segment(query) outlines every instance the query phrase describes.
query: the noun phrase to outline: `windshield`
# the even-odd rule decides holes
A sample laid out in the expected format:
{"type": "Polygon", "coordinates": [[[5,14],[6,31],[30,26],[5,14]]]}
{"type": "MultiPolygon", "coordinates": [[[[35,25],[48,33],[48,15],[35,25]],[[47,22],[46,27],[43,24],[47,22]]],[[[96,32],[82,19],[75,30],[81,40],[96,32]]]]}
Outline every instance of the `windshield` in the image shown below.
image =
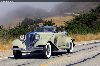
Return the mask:
{"type": "Polygon", "coordinates": [[[54,32],[54,28],[52,27],[40,27],[34,30],[37,32],[54,32]]]}
{"type": "Polygon", "coordinates": [[[35,31],[38,32],[43,32],[43,28],[39,27],[40,28],[36,28],[35,31]]]}
{"type": "Polygon", "coordinates": [[[44,28],[44,32],[53,32],[53,28],[44,28]]]}

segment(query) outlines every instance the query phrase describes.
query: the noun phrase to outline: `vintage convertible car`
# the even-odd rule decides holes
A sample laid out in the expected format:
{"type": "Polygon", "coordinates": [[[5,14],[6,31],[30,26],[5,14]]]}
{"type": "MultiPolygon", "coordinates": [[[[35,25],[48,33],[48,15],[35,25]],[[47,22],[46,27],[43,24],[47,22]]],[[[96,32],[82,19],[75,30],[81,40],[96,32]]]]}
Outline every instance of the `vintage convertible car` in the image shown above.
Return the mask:
{"type": "Polygon", "coordinates": [[[38,52],[42,54],[45,58],[49,58],[51,57],[51,53],[54,51],[62,50],[66,50],[68,53],[73,52],[73,47],[75,46],[74,41],[75,40],[70,37],[69,38],[66,32],[57,32],[55,31],[55,27],[51,26],[45,26],[41,28],[37,28],[39,29],[34,31],[35,32],[30,32],[25,35],[21,35],[20,38],[21,39],[16,39],[12,42],[13,46],[12,51],[13,49],[13,54],[15,58],[20,58],[22,55],[22,53],[28,52],[32,53],[31,52],[33,53],[38,52]]]}

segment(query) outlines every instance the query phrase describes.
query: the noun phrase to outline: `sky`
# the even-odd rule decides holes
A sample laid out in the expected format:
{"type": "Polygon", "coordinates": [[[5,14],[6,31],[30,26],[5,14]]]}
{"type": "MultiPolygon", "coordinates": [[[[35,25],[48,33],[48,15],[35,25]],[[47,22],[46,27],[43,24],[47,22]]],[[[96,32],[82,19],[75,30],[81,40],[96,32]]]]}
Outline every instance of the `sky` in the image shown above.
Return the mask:
{"type": "Polygon", "coordinates": [[[87,3],[83,2],[85,3],[79,2],[80,3],[70,2],[64,2],[66,3],[58,2],[0,2],[0,25],[10,23],[15,22],[17,18],[18,19],[28,17],[34,17],[35,15],[35,17],[39,16],[44,17],[52,15],[56,15],[55,14],[57,15],[61,13],[61,14],[67,12],[71,12],[72,10],[72,13],[75,9],[77,12],[78,8],[80,9],[84,9],[87,8],[87,9],[91,7],[93,7],[90,5],[92,5],[94,6],[96,4],[98,3],[95,3],[94,5],[93,4],[91,3],[87,3]],[[57,5],[58,4],[60,5],[57,5]]]}
{"type": "MultiPolygon", "coordinates": [[[[15,18],[14,14],[11,13],[15,13],[16,9],[17,9],[17,10],[22,8],[25,7],[27,8],[27,6],[32,8],[33,6],[33,10],[35,8],[40,8],[49,12],[50,12],[53,7],[54,9],[54,6],[62,2],[0,2],[0,26],[2,24],[6,24],[7,22],[11,22],[9,20],[13,19],[14,16],[15,18]],[[12,15],[13,15],[13,16],[12,17],[12,15]]],[[[24,10],[26,10],[25,8],[24,10]]],[[[27,11],[28,11],[28,10],[27,9],[27,11]]]]}
{"type": "Polygon", "coordinates": [[[4,2],[6,3],[2,2],[0,4],[0,18],[2,18],[8,13],[11,11],[12,11],[22,6],[31,6],[36,8],[40,8],[45,10],[48,11],[49,11],[57,4],[62,2],[4,2]]]}

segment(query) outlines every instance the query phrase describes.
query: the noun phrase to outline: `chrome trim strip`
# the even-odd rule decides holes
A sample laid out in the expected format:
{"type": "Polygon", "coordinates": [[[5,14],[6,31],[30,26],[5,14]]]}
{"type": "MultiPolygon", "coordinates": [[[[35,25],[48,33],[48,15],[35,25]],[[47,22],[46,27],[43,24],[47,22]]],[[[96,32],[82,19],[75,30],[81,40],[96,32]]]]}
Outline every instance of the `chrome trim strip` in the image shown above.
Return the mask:
{"type": "MultiPolygon", "coordinates": [[[[11,48],[11,50],[18,50],[25,51],[29,51],[31,50],[26,50],[22,48],[11,48]]],[[[43,50],[43,47],[34,47],[32,51],[41,50],[43,50]]]]}

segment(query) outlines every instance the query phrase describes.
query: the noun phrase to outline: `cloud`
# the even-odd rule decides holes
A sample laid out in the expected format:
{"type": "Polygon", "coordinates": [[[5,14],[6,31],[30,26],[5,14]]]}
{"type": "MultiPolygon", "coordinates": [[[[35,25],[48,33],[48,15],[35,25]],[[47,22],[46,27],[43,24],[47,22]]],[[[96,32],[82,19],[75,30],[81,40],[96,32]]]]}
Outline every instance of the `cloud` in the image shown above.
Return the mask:
{"type": "Polygon", "coordinates": [[[0,19],[0,23],[5,24],[13,23],[11,22],[14,21],[17,19],[22,19],[26,17],[32,17],[30,18],[37,17],[48,17],[49,16],[49,12],[48,12],[45,10],[40,8],[36,8],[26,5],[24,6],[22,6],[12,11],[8,12],[4,18],[0,19]]]}
{"type": "Polygon", "coordinates": [[[91,9],[92,8],[96,7],[99,3],[100,4],[99,2],[66,2],[59,4],[54,7],[54,9],[52,9],[53,14],[56,15],[63,15],[65,13],[79,13],[83,11],[87,11],[91,9]]]}

